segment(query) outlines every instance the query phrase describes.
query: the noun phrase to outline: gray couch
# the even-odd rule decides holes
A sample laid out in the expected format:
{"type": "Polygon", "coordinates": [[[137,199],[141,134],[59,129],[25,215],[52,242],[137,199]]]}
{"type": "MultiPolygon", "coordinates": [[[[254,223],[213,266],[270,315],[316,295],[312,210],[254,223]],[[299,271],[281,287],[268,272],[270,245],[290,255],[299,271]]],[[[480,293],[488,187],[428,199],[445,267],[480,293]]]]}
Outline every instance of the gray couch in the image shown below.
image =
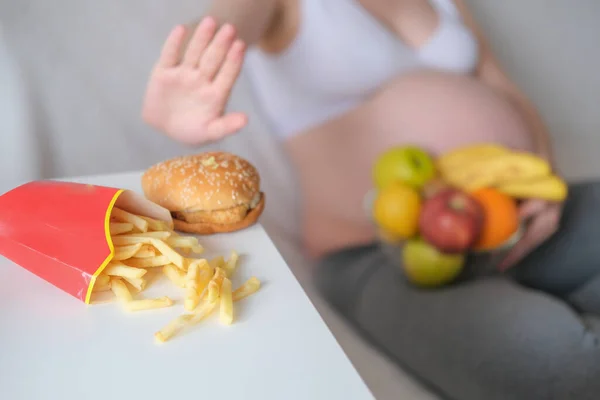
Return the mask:
{"type": "MultiPolygon", "coordinates": [[[[139,118],[140,102],[149,70],[168,31],[176,23],[202,13],[206,0],[157,1],[153,0],[102,1],[80,0],[0,0],[0,147],[0,193],[13,186],[20,180],[42,177],[96,174],[144,169],[150,159],[156,161],[192,150],[170,142],[143,125],[139,118]],[[126,149],[114,149],[99,139],[107,129],[148,137],[142,157],[126,149]],[[27,147],[28,141],[43,141],[46,135],[66,134],[73,138],[67,147],[28,154],[25,148],[17,148],[14,137],[27,138],[18,145],[27,147]],[[68,151],[95,151],[84,163],[71,160],[68,151]],[[9,172],[20,165],[23,171],[17,178],[9,172]]],[[[597,112],[600,101],[600,51],[598,47],[600,2],[593,0],[534,0],[522,1],[470,0],[474,11],[506,69],[538,105],[551,129],[556,145],[560,167],[568,178],[575,179],[597,176],[600,169],[600,118],[597,112]]],[[[357,338],[316,296],[310,283],[305,263],[281,240],[278,245],[342,345],[378,399],[433,399],[431,394],[357,338]]],[[[249,157],[263,170],[271,163],[284,164],[283,156],[254,108],[246,83],[242,80],[235,90],[232,107],[251,111],[252,121],[245,133],[218,145],[249,157]]],[[[267,183],[275,192],[278,184],[290,178],[284,171],[267,183]]]]}

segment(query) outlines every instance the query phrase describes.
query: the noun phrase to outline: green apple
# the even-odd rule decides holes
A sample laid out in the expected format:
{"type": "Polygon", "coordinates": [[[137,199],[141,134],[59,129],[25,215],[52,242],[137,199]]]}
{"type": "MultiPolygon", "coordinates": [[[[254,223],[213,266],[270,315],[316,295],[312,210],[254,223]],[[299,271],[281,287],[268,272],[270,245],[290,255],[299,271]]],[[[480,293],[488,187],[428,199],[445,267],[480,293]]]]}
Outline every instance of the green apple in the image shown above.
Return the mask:
{"type": "Polygon", "coordinates": [[[442,253],[433,246],[422,239],[418,238],[407,241],[404,246],[402,254],[403,270],[408,280],[415,285],[425,287],[436,287],[445,285],[456,279],[462,270],[465,262],[465,256],[462,254],[446,254],[442,253]]]}
{"type": "Polygon", "coordinates": [[[378,157],[373,168],[373,177],[375,185],[379,190],[393,182],[399,181],[403,183],[419,189],[436,176],[436,171],[435,164],[432,158],[426,151],[414,146],[405,146],[401,147],[395,147],[386,151],[378,157]]]}

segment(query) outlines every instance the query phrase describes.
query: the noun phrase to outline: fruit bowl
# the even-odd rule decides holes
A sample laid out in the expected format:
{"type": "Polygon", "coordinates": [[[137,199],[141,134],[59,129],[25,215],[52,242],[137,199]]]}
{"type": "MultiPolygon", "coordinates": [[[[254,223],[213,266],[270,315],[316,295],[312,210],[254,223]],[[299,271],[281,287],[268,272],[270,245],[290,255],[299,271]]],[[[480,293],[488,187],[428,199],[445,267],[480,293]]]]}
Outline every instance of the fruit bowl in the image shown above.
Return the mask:
{"type": "MultiPolygon", "coordinates": [[[[460,275],[455,279],[473,279],[477,277],[493,275],[501,273],[497,267],[502,260],[507,256],[510,251],[521,238],[525,230],[525,224],[521,223],[515,233],[502,244],[493,248],[481,250],[471,250],[464,254],[464,266],[461,270],[460,275]]],[[[406,240],[397,240],[385,236],[378,227],[372,217],[372,205],[376,196],[376,192],[374,188],[364,196],[364,211],[372,222],[376,229],[377,235],[377,240],[382,250],[391,261],[393,265],[397,266],[397,270],[407,279],[406,271],[403,267],[403,255],[407,242],[406,240]]],[[[450,266],[453,262],[451,256],[445,260],[446,266],[450,266]]],[[[438,285],[433,284],[425,286],[442,286],[442,284],[438,285]]]]}

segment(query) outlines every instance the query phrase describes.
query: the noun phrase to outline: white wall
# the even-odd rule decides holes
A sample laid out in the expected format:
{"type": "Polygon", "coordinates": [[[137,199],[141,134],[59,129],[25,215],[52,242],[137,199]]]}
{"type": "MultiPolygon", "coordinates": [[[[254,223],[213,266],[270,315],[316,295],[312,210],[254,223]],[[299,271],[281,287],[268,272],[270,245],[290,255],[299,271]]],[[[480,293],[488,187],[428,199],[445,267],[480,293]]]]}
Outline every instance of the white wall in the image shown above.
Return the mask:
{"type": "MultiPolygon", "coordinates": [[[[30,117],[38,136],[46,130],[58,132],[75,129],[81,135],[99,136],[104,131],[122,130],[131,135],[152,135],[139,119],[140,102],[149,69],[167,32],[175,23],[187,20],[202,12],[207,0],[103,0],[0,0],[0,25],[4,28],[8,44],[29,84],[33,106],[30,117]],[[94,94],[97,100],[93,107],[84,105],[94,94]]],[[[595,112],[600,101],[600,24],[600,0],[468,0],[506,69],[540,108],[555,138],[560,166],[568,177],[596,176],[600,170],[600,158],[596,154],[600,146],[600,116],[595,112]]],[[[116,151],[113,163],[88,162],[70,165],[53,160],[50,150],[41,155],[41,165],[51,167],[52,174],[63,175],[99,173],[144,168],[148,158],[157,160],[186,151],[156,135],[151,139],[155,143],[142,148],[145,158],[116,151]]],[[[237,90],[233,103],[237,109],[254,109],[244,90],[237,90]]],[[[255,118],[251,130],[260,131],[265,127],[255,118]]],[[[8,149],[0,147],[0,159],[6,159],[8,149]]],[[[8,118],[0,118],[0,132],[8,131],[1,125],[8,118]]],[[[73,142],[73,146],[85,145],[81,139],[73,142]]],[[[0,113],[8,109],[0,104],[0,113]]],[[[8,94],[0,88],[0,96],[8,94]]]]}
{"type": "Polygon", "coordinates": [[[509,73],[536,104],[550,127],[554,139],[560,168],[569,177],[600,177],[600,102],[600,0],[468,0],[475,15],[487,34],[494,50],[509,73]]]}

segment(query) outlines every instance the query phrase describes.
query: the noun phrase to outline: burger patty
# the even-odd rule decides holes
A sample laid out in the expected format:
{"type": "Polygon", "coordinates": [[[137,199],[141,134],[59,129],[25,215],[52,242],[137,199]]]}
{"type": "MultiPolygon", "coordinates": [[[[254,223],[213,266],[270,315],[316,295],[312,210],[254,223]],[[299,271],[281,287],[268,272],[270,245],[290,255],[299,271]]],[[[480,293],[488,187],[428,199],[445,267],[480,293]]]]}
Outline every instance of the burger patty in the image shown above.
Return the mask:
{"type": "Polygon", "coordinates": [[[249,212],[250,208],[249,206],[244,204],[229,208],[220,210],[208,211],[192,211],[188,212],[184,211],[180,211],[172,212],[171,214],[174,219],[191,223],[203,223],[226,224],[238,222],[243,220],[249,212]]]}

